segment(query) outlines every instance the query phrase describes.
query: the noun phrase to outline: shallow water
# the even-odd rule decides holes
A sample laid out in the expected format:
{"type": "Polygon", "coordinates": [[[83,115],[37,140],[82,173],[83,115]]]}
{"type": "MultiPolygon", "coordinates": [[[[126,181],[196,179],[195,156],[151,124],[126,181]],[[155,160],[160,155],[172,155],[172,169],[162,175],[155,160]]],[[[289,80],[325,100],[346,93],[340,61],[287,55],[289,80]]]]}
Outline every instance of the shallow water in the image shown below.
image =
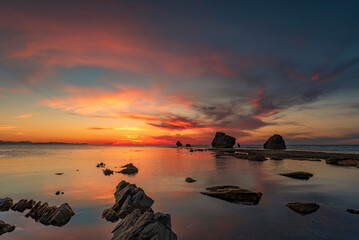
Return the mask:
{"type": "Polygon", "coordinates": [[[114,203],[113,194],[117,185],[122,179],[138,185],[155,201],[153,210],[171,214],[172,228],[180,240],[201,239],[317,239],[359,239],[359,215],[353,215],[346,212],[347,208],[359,209],[359,169],[351,167],[339,167],[328,165],[323,162],[297,161],[293,160],[254,162],[232,158],[216,158],[211,151],[191,153],[185,149],[158,147],[78,146],[6,145],[0,147],[0,197],[10,196],[16,202],[22,198],[32,198],[55,206],[67,201],[76,213],[69,223],[63,227],[46,226],[24,217],[25,213],[10,212],[0,212],[0,219],[17,226],[15,231],[1,236],[2,239],[16,240],[33,239],[91,239],[111,239],[111,230],[117,225],[101,219],[101,212],[114,203]],[[228,184],[262,192],[263,196],[258,206],[249,206],[233,204],[200,194],[207,186],[228,184]],[[286,203],[292,201],[314,201],[320,205],[320,209],[311,215],[301,216],[286,207],[286,203]],[[139,173],[133,177],[116,173],[110,176],[105,176],[100,169],[96,168],[96,164],[103,161],[111,170],[116,170],[121,166],[130,162],[139,168],[139,173]],[[297,180],[277,175],[281,173],[296,170],[312,172],[315,176],[308,181],[297,180]],[[188,176],[198,180],[194,183],[187,183],[183,180],[188,176]],[[55,195],[55,191],[65,191],[64,195],[55,195]],[[62,176],[55,175],[56,172],[64,172],[62,176]]]}

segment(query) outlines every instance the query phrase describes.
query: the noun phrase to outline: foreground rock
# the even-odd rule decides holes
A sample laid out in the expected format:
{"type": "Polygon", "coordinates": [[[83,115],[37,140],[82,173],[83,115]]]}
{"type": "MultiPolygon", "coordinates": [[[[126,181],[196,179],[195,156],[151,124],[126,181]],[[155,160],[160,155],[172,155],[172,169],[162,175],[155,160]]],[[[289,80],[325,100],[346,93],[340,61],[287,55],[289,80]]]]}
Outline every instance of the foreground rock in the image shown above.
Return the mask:
{"type": "Polygon", "coordinates": [[[5,198],[0,198],[0,211],[7,211],[11,208],[13,204],[13,200],[11,198],[7,197],[5,198]]]}
{"type": "Polygon", "coordinates": [[[127,164],[121,167],[121,168],[125,168],[123,170],[116,172],[118,173],[129,174],[133,174],[138,173],[138,168],[136,167],[131,163],[127,164]]]}
{"type": "Polygon", "coordinates": [[[197,181],[193,179],[194,178],[188,177],[184,180],[187,181],[185,182],[192,183],[197,181]]]}
{"type": "Polygon", "coordinates": [[[318,210],[320,206],[318,204],[310,202],[292,202],[285,205],[297,213],[304,216],[305,215],[310,214],[318,210]]]}
{"type": "Polygon", "coordinates": [[[158,213],[149,212],[149,211],[142,213],[140,209],[136,209],[130,214],[125,217],[115,228],[112,232],[113,236],[111,240],[134,240],[138,239],[159,240],[176,240],[177,238],[176,234],[171,230],[171,219],[169,214],[158,213]]]}
{"type": "Polygon", "coordinates": [[[267,140],[264,144],[264,148],[267,149],[286,149],[286,146],[284,141],[281,135],[275,134],[267,140]]]}
{"type": "Polygon", "coordinates": [[[33,218],[36,222],[39,222],[45,225],[50,225],[57,226],[61,227],[68,223],[73,215],[75,215],[75,214],[71,208],[67,203],[61,205],[60,207],[56,206],[49,206],[48,203],[41,204],[41,202],[39,202],[30,210],[31,211],[24,216],[33,218]]]}
{"type": "Polygon", "coordinates": [[[0,221],[0,235],[4,234],[5,233],[14,231],[15,227],[15,225],[8,224],[1,220],[0,221]]]}
{"type": "Polygon", "coordinates": [[[347,213],[348,212],[352,214],[359,214],[359,210],[351,209],[347,209],[347,213]]]}
{"type": "Polygon", "coordinates": [[[120,218],[125,218],[128,214],[132,213],[135,209],[139,209],[142,213],[148,211],[152,211],[151,207],[154,202],[151,198],[146,195],[142,189],[137,187],[135,184],[131,184],[125,181],[121,181],[116,187],[116,191],[114,195],[115,197],[115,204],[110,208],[104,210],[102,214],[102,218],[104,218],[108,221],[115,222],[120,218]]]}
{"type": "Polygon", "coordinates": [[[201,194],[224,200],[229,202],[242,204],[247,205],[254,205],[258,204],[261,198],[262,194],[261,192],[256,192],[238,187],[236,186],[231,186],[227,185],[225,186],[216,186],[207,188],[205,189],[209,191],[207,192],[201,192],[201,194]]]}
{"type": "Polygon", "coordinates": [[[23,212],[27,209],[33,209],[31,208],[35,205],[36,201],[32,199],[30,200],[26,199],[22,199],[17,203],[15,204],[10,208],[14,211],[23,212]]]}
{"type": "Polygon", "coordinates": [[[292,178],[298,179],[307,180],[313,176],[313,174],[306,172],[300,171],[298,172],[293,172],[281,174],[279,175],[286,176],[292,178]]]}
{"type": "Polygon", "coordinates": [[[177,141],[176,146],[178,147],[182,147],[182,143],[179,141],[177,141]]]}
{"type": "Polygon", "coordinates": [[[214,148],[233,148],[234,144],[235,144],[236,138],[233,137],[225,134],[226,133],[221,132],[217,132],[211,144],[214,148]]]}

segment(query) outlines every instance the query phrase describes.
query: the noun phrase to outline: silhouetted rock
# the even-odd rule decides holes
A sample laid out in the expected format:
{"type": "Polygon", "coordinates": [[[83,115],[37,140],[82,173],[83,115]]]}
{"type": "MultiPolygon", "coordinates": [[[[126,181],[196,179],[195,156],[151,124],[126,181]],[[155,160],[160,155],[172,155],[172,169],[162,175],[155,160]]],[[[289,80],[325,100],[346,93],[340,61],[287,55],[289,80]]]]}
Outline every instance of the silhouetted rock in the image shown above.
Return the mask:
{"type": "Polygon", "coordinates": [[[238,143],[237,142],[237,147],[240,148],[240,144],[238,143]]]}
{"type": "Polygon", "coordinates": [[[138,168],[136,167],[131,163],[127,164],[121,167],[121,168],[125,168],[122,170],[117,172],[117,173],[130,174],[134,174],[138,172],[138,168]]]}
{"type": "Polygon", "coordinates": [[[63,175],[65,173],[55,173],[55,175],[63,175]]]}
{"type": "Polygon", "coordinates": [[[268,159],[261,154],[257,153],[249,153],[247,157],[248,160],[253,161],[264,161],[268,159]]]}
{"type": "Polygon", "coordinates": [[[197,181],[191,178],[192,177],[187,177],[185,180],[186,182],[191,183],[197,181]]]}
{"type": "Polygon", "coordinates": [[[190,152],[194,152],[194,150],[192,149],[190,149],[190,152]]]}
{"type": "Polygon", "coordinates": [[[318,210],[320,206],[318,204],[310,202],[292,202],[285,205],[297,213],[301,215],[305,215],[310,214],[318,210]]]}
{"type": "Polygon", "coordinates": [[[176,144],[177,146],[178,147],[182,147],[182,143],[179,141],[178,140],[176,144]]]}
{"type": "Polygon", "coordinates": [[[186,144],[186,147],[191,147],[191,144],[186,144]]]}
{"type": "Polygon", "coordinates": [[[135,184],[131,184],[125,181],[121,181],[116,187],[115,198],[115,204],[110,208],[103,211],[102,217],[109,221],[116,221],[114,215],[113,211],[118,214],[119,218],[124,218],[129,214],[135,209],[139,209],[143,212],[150,210],[152,205],[154,201],[144,193],[142,189],[137,187],[135,184]]]}
{"type": "Polygon", "coordinates": [[[285,141],[283,139],[281,135],[275,134],[267,140],[264,144],[264,148],[267,149],[286,149],[285,141]]]}
{"type": "Polygon", "coordinates": [[[351,209],[347,209],[347,213],[348,212],[352,214],[359,214],[359,210],[351,209]]]}
{"type": "Polygon", "coordinates": [[[99,168],[103,168],[107,165],[106,164],[105,165],[102,161],[101,163],[98,163],[96,167],[99,168]]]}
{"type": "Polygon", "coordinates": [[[262,194],[261,192],[256,192],[238,187],[236,186],[224,185],[226,186],[216,186],[207,188],[205,189],[209,191],[207,192],[201,192],[201,195],[202,194],[216,198],[218,198],[229,202],[242,204],[249,205],[254,205],[258,204],[261,198],[262,194]]]}
{"type": "Polygon", "coordinates": [[[158,213],[160,212],[155,213],[147,211],[143,213],[137,209],[128,215],[121,221],[117,225],[112,232],[113,236],[111,240],[134,240],[138,239],[159,240],[177,240],[177,236],[171,229],[171,219],[169,214],[158,213]]]}
{"type": "Polygon", "coordinates": [[[292,178],[299,179],[308,180],[311,176],[312,178],[313,174],[307,172],[299,171],[297,172],[293,172],[281,174],[279,175],[286,176],[292,178]]]}
{"type": "Polygon", "coordinates": [[[104,175],[108,176],[113,174],[114,171],[109,169],[104,169],[106,170],[103,170],[104,175]]]}
{"type": "Polygon", "coordinates": [[[62,204],[60,207],[56,206],[49,206],[48,203],[41,204],[41,202],[39,202],[30,210],[31,211],[24,216],[33,218],[36,222],[39,222],[45,225],[50,225],[57,226],[61,227],[68,223],[73,215],[75,215],[75,214],[71,208],[67,203],[62,204]]]}
{"type": "Polygon", "coordinates": [[[2,234],[14,231],[15,227],[15,225],[8,224],[1,220],[0,221],[0,235],[2,235],[2,234]]]}
{"type": "Polygon", "coordinates": [[[59,195],[60,193],[60,191],[58,191],[54,194],[59,195]]]}
{"type": "Polygon", "coordinates": [[[31,199],[32,200],[25,199],[21,199],[21,200],[12,206],[11,209],[14,211],[22,212],[26,210],[27,209],[31,209],[34,205],[36,202],[35,200],[31,199]]]}
{"type": "Polygon", "coordinates": [[[234,144],[235,144],[236,138],[230,136],[225,134],[226,133],[221,132],[217,132],[211,144],[214,148],[233,148],[234,144]]]}
{"type": "Polygon", "coordinates": [[[11,208],[13,204],[13,200],[11,198],[7,197],[5,198],[0,198],[0,211],[7,211],[11,208]]]}
{"type": "Polygon", "coordinates": [[[283,160],[283,158],[279,157],[272,157],[269,159],[274,160],[283,160]]]}

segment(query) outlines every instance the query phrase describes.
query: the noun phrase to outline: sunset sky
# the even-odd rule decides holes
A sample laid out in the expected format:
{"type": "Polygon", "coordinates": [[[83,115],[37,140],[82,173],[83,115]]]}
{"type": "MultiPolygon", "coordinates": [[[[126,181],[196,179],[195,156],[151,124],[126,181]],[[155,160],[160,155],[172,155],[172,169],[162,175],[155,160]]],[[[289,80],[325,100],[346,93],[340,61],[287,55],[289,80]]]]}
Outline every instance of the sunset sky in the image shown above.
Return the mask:
{"type": "Polygon", "coordinates": [[[0,4],[0,140],[11,141],[46,141],[81,142],[100,144],[174,144],[178,139],[184,143],[201,144],[210,143],[216,131],[223,131],[237,138],[238,142],[245,144],[262,143],[274,133],[281,134],[289,144],[359,144],[359,1],[130,1],[31,1],[3,0],[0,4]]]}

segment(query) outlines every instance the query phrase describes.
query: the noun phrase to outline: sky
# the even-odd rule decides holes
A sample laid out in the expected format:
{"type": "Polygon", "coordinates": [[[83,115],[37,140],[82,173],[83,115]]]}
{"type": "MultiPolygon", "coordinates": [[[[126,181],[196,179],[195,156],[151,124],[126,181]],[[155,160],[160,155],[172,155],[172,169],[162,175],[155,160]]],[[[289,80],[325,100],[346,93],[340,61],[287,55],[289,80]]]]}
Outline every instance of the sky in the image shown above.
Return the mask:
{"type": "Polygon", "coordinates": [[[281,134],[288,144],[359,144],[359,26],[358,1],[295,1],[78,1],[35,1],[2,0],[0,7],[0,140],[45,142],[52,141],[98,144],[173,144],[179,139],[182,143],[209,144],[216,131],[222,131],[237,138],[238,142],[244,144],[261,144],[273,134],[281,134]]]}

